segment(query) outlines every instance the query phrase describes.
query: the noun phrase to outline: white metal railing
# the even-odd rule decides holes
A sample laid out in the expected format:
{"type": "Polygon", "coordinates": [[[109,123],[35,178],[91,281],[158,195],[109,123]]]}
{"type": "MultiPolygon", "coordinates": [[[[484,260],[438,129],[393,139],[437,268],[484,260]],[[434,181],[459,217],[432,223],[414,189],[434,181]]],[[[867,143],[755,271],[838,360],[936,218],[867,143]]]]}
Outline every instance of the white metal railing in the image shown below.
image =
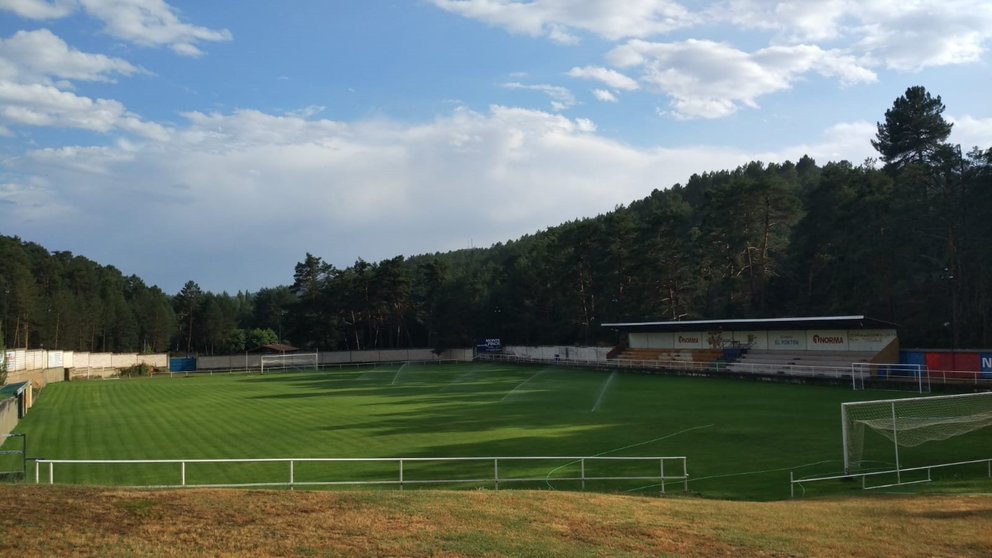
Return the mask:
{"type": "Polygon", "coordinates": [[[906,468],[900,468],[882,471],[873,471],[861,473],[856,473],[797,479],[794,476],[794,472],[790,471],[790,495],[795,498],[795,488],[798,484],[805,494],[805,483],[823,482],[834,480],[847,480],[861,478],[861,488],[867,490],[928,482],[932,481],[931,471],[935,469],[984,463],[987,465],[989,479],[992,479],[992,458],[906,468]],[[897,482],[870,486],[867,483],[867,478],[894,474],[897,478],[897,482]],[[926,471],[927,477],[923,479],[910,481],[903,481],[901,477],[904,472],[926,471]]]}
{"type": "Polygon", "coordinates": [[[163,464],[178,465],[178,484],[142,485],[148,488],[167,488],[198,487],[202,488],[284,486],[338,486],[393,485],[399,486],[425,484],[473,484],[492,483],[498,491],[501,483],[565,481],[579,482],[583,491],[589,481],[659,481],[661,494],[665,494],[665,481],[680,482],[685,493],[689,490],[686,457],[611,457],[589,456],[570,457],[566,456],[511,457],[381,458],[246,458],[224,459],[108,460],[54,459],[35,458],[35,483],[41,483],[42,466],[47,464],[47,483],[55,484],[55,464],[91,464],[114,465],[163,464]],[[282,463],[287,465],[287,477],[276,481],[212,484],[187,482],[187,464],[228,464],[233,463],[282,463]],[[302,463],[392,463],[397,466],[395,477],[377,480],[341,480],[327,481],[299,480],[295,466],[302,463]],[[407,465],[413,463],[460,463],[491,463],[491,475],[475,478],[409,478],[407,465]],[[563,476],[501,476],[500,463],[535,461],[564,463],[555,469],[578,465],[579,476],[563,476]],[[657,474],[615,475],[604,476],[587,474],[587,465],[591,462],[623,462],[657,462],[657,474]],[[666,473],[666,461],[669,465],[666,473]]]}

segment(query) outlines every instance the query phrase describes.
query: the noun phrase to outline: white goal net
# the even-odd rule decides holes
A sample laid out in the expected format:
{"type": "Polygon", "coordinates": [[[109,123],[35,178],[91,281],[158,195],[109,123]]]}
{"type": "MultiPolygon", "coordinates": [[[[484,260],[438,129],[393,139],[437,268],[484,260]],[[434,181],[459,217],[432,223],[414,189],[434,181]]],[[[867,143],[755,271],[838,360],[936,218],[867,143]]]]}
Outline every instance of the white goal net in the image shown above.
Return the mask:
{"type": "Polygon", "coordinates": [[[312,369],[316,370],[318,367],[318,353],[289,353],[285,354],[261,355],[261,372],[276,370],[289,370],[312,369]]]}
{"type": "Polygon", "coordinates": [[[841,407],[845,474],[860,468],[863,456],[866,430],[873,430],[892,442],[896,460],[896,467],[899,468],[899,447],[915,447],[931,441],[944,440],[992,425],[992,392],[982,393],[843,403],[841,407]]]}

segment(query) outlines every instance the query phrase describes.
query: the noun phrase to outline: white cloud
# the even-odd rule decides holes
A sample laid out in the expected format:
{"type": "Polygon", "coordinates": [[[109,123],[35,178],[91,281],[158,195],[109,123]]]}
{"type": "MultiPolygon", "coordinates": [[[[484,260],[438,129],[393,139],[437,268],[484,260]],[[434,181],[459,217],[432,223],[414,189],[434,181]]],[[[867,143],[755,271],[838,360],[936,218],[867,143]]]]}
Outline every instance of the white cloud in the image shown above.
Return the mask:
{"type": "Polygon", "coordinates": [[[0,80],[0,122],[28,126],[73,128],[102,133],[121,130],[151,139],[163,140],[168,137],[169,131],[159,124],[143,121],[137,116],[127,111],[123,105],[117,101],[104,99],[91,99],[44,84],[23,84],[0,80]]]}
{"type": "Polygon", "coordinates": [[[611,41],[631,37],[647,37],[665,33],[694,24],[698,17],[677,2],[668,0],[628,0],[621,2],[610,0],[534,0],[530,1],[498,0],[431,0],[435,5],[442,9],[507,29],[513,32],[536,36],[547,36],[554,41],[569,43],[575,41],[575,35],[568,30],[588,31],[611,41]]]}
{"type": "Polygon", "coordinates": [[[229,41],[233,37],[227,29],[216,30],[183,22],[172,7],[163,0],[57,0],[53,3],[36,0],[0,0],[0,9],[6,9],[28,19],[55,19],[68,16],[81,7],[89,15],[103,22],[105,32],[110,35],[139,45],[152,47],[167,46],[179,55],[197,57],[204,54],[197,45],[201,42],[229,41]]]}
{"type": "Polygon", "coordinates": [[[71,48],[60,38],[46,28],[34,31],[19,31],[7,39],[0,39],[0,79],[34,82],[50,83],[52,77],[67,80],[101,81],[106,82],[112,81],[112,74],[129,75],[139,72],[138,68],[124,60],[99,54],[84,53],[71,48]]]}
{"type": "Polygon", "coordinates": [[[636,90],[640,87],[635,80],[617,71],[608,68],[592,66],[586,66],[584,67],[573,67],[568,73],[569,76],[583,79],[591,79],[599,81],[611,88],[623,90],[636,90]]]}
{"type": "Polygon", "coordinates": [[[772,30],[779,32],[779,41],[786,43],[819,42],[834,42],[851,53],[870,58],[874,64],[902,71],[916,71],[926,67],[968,63],[978,61],[992,37],[992,3],[985,0],[874,0],[870,2],[851,0],[826,0],[814,2],[768,2],[761,0],[728,0],[711,7],[707,12],[709,20],[727,22],[746,28],[772,30]]]}
{"type": "Polygon", "coordinates": [[[684,4],[667,0],[640,0],[625,2],[603,0],[431,0],[439,8],[519,33],[570,43],[578,32],[589,32],[616,44],[606,57],[615,68],[643,67],[638,82],[610,68],[577,65],[568,72],[573,77],[598,80],[612,90],[631,90],[642,84],[654,86],[648,91],[670,97],[671,114],[681,118],[716,118],[731,115],[743,106],[755,107],[759,97],[784,90],[811,72],[847,85],[874,82],[878,67],[913,73],[929,67],[980,62],[992,39],[992,3],[987,0],[833,0],[807,1],[725,0],[684,4]],[[732,25],[742,39],[768,41],[768,47],[747,51],[709,39],[732,25]],[[677,30],[694,37],[680,42],[663,42],[653,39],[677,30]]]}
{"type": "Polygon", "coordinates": [[[779,161],[809,153],[821,162],[838,157],[859,161],[871,153],[872,122],[833,129],[819,143],[760,153],[725,147],[638,148],[597,135],[595,122],[536,110],[495,106],[484,114],[461,108],[432,121],[411,125],[380,119],[347,123],[249,111],[186,114],[186,124],[161,140],[99,147],[72,147],[33,151],[11,163],[11,171],[26,179],[8,182],[0,209],[0,220],[41,243],[64,228],[64,220],[38,209],[40,203],[87,218],[73,220],[73,233],[54,244],[114,264],[126,253],[127,272],[162,278],[161,262],[168,259],[175,275],[165,289],[174,292],[191,276],[208,289],[231,288],[231,277],[243,277],[237,288],[254,288],[288,282],[293,265],[308,250],[342,267],[361,257],[370,260],[500,242],[572,219],[599,214],[704,171],[734,167],[750,160],[779,161]]]}
{"type": "Polygon", "coordinates": [[[593,94],[597,100],[604,102],[618,102],[619,100],[616,94],[608,90],[600,89],[593,90],[593,94]]]}
{"type": "Polygon", "coordinates": [[[967,153],[971,148],[976,147],[983,149],[988,149],[992,148],[992,117],[984,118],[977,118],[967,115],[960,117],[946,116],[947,120],[953,123],[953,127],[949,141],[961,145],[963,152],[967,153]]]}
{"type": "Polygon", "coordinates": [[[800,2],[770,2],[766,0],[726,0],[712,4],[706,11],[706,20],[714,22],[726,22],[738,27],[776,31],[780,34],[779,39],[786,42],[829,41],[840,37],[851,30],[845,26],[851,13],[864,4],[846,0],[823,0],[800,2]]]}
{"type": "Polygon", "coordinates": [[[78,3],[74,0],[55,0],[51,3],[44,0],[0,0],[0,9],[9,10],[24,18],[36,20],[58,19],[70,15],[76,8],[78,3]]]}
{"type": "Polygon", "coordinates": [[[641,67],[641,80],[669,96],[676,118],[716,118],[730,115],[742,106],[756,107],[758,97],[790,88],[795,81],[810,72],[830,77],[838,77],[847,84],[875,81],[875,74],[849,56],[807,45],[789,46],[775,46],[748,53],[724,44],[710,41],[690,40],[678,43],[657,43],[633,40],[614,49],[607,57],[616,65],[622,67],[641,67]]]}
{"type": "Polygon", "coordinates": [[[202,41],[214,42],[231,40],[232,34],[226,29],[214,30],[181,22],[174,9],[162,0],[79,0],[86,11],[103,22],[107,33],[113,36],[146,46],[168,46],[178,54],[186,56],[200,56],[203,52],[195,45],[202,41]]]}
{"type": "Polygon", "coordinates": [[[564,87],[545,84],[524,84],[517,82],[502,83],[503,88],[511,89],[536,91],[544,94],[551,99],[551,105],[555,111],[563,111],[574,106],[578,103],[570,90],[564,87]]]}

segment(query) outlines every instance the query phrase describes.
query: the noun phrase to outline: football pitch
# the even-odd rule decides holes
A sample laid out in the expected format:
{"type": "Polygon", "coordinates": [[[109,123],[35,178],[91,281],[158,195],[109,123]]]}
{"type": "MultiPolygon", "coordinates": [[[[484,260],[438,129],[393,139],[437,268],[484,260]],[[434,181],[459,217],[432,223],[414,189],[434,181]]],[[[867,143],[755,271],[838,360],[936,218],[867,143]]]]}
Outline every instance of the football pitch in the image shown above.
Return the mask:
{"type": "MultiPolygon", "coordinates": [[[[16,431],[28,434],[28,457],[49,459],[130,460],[194,459],[583,456],[587,457],[686,456],[689,493],[703,497],[760,500],[788,498],[790,471],[799,476],[838,474],[842,469],[840,402],[915,396],[911,393],[699,377],[663,376],[568,368],[479,363],[409,364],[302,372],[203,375],[59,383],[48,385],[16,431]]],[[[122,485],[177,484],[177,464],[56,464],[55,481],[122,485]]],[[[986,456],[992,437],[988,429],[956,439],[899,450],[903,468],[986,456]]],[[[184,473],[190,484],[276,481],[286,477],[286,463],[188,464],[184,473]]],[[[557,462],[501,462],[500,475],[540,479],[511,487],[550,490],[578,490],[577,482],[557,479],[574,475],[579,465],[570,459],[557,462]]],[[[395,463],[295,464],[297,480],[376,479],[394,477],[395,463]]],[[[408,463],[407,478],[474,479],[492,477],[492,463],[408,463]]],[[[988,479],[972,470],[934,472],[936,483],[899,488],[906,491],[932,490],[938,485],[969,490],[988,479]]],[[[893,445],[876,434],[866,437],[866,459],[876,468],[894,468],[893,445]]],[[[661,491],[658,481],[591,482],[587,489],[653,495],[661,491]]],[[[622,468],[633,477],[644,463],[612,461],[585,464],[588,475],[609,476],[622,468]]],[[[858,482],[817,486],[815,494],[860,491],[858,482]]],[[[681,493],[683,481],[668,481],[667,492],[681,493]]],[[[34,482],[34,465],[29,465],[28,480],[34,482]]],[[[47,465],[42,466],[41,480],[47,482],[47,465]]]]}

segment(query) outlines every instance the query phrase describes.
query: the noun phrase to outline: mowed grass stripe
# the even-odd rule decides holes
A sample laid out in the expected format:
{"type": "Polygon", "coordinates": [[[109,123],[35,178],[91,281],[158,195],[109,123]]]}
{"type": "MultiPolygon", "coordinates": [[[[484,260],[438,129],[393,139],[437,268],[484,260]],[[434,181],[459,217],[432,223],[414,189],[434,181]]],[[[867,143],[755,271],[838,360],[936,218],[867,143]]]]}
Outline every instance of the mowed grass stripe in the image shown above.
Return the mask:
{"type": "MultiPolygon", "coordinates": [[[[506,456],[547,455],[688,456],[692,490],[709,496],[767,499],[788,496],[788,469],[795,468],[806,474],[837,472],[840,468],[839,402],[893,397],[893,392],[854,392],[844,388],[746,382],[719,379],[663,377],[620,373],[609,383],[609,371],[467,363],[441,366],[408,365],[397,378],[398,366],[319,372],[200,376],[54,384],[45,389],[18,431],[28,432],[30,455],[51,458],[107,459],[506,456]],[[591,411],[600,395],[604,396],[599,410],[591,411]]],[[[259,477],[287,478],[283,467],[198,466],[190,470],[201,482],[258,481],[259,477]]],[[[143,469],[55,476],[59,480],[130,484],[161,474],[176,483],[176,470],[143,469]]],[[[364,471],[385,472],[388,468],[366,465],[332,470],[314,466],[301,469],[301,473],[324,479],[364,471]]],[[[939,446],[947,454],[967,452],[967,444],[988,448],[992,435],[979,433],[966,440],[954,440],[939,446]]],[[[942,456],[923,447],[905,450],[904,463],[939,462],[942,456]]],[[[867,456],[880,461],[891,458],[891,445],[877,444],[867,456]]],[[[521,469],[542,476],[561,464],[521,465],[521,469]]]]}

